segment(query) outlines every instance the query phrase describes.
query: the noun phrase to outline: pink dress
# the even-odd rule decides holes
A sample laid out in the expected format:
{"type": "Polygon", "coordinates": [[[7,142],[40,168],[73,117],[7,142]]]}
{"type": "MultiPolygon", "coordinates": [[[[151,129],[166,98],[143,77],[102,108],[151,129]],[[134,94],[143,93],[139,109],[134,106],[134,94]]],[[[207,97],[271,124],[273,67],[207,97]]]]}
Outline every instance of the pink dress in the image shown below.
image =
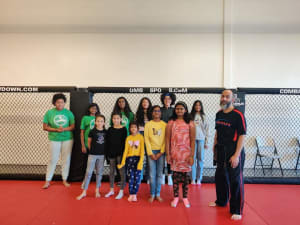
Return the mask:
{"type": "Polygon", "coordinates": [[[188,124],[186,123],[182,120],[170,120],[168,123],[168,128],[169,126],[171,130],[170,149],[171,163],[170,161],[171,166],[171,170],[179,172],[190,172],[191,170],[191,166],[189,163],[188,159],[189,159],[191,155],[190,134],[190,129],[195,125],[192,121],[188,124]]]}

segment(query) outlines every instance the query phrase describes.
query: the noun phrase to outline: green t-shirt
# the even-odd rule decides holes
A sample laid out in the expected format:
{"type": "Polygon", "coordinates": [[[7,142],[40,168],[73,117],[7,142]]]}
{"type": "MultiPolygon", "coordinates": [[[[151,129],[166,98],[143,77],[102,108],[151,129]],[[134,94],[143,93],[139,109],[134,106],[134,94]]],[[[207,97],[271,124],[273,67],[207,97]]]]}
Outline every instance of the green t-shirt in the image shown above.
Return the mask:
{"type": "Polygon", "coordinates": [[[125,127],[126,127],[127,131],[127,135],[129,135],[130,134],[129,129],[130,121],[131,123],[134,119],[134,115],[131,111],[129,114],[129,119],[124,112],[121,112],[122,116],[121,125],[125,127]]]}
{"type": "Polygon", "coordinates": [[[83,130],[84,130],[84,139],[85,147],[88,148],[88,137],[90,130],[92,130],[94,128],[95,124],[95,116],[87,116],[87,115],[82,118],[81,123],[80,129],[83,130]]]}
{"type": "MultiPolygon", "coordinates": [[[[64,108],[64,109],[59,111],[55,108],[48,110],[45,115],[43,121],[43,123],[45,123],[52,128],[58,128],[61,126],[64,128],[68,127],[73,124],[75,123],[75,121],[73,113],[69,110],[64,108]]],[[[48,132],[48,136],[49,140],[54,141],[65,141],[73,139],[73,133],[70,131],[64,131],[62,132],[48,132]]]]}

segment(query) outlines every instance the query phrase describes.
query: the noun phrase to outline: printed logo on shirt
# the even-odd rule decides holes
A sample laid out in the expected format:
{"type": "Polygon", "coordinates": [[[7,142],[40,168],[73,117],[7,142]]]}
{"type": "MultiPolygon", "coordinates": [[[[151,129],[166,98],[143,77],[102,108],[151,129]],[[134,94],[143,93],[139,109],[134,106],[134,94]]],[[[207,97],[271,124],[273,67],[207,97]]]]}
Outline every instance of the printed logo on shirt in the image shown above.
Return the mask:
{"type": "Polygon", "coordinates": [[[222,120],[217,120],[216,123],[218,125],[229,127],[231,127],[232,124],[229,122],[222,120]]]}
{"type": "Polygon", "coordinates": [[[97,141],[95,141],[99,144],[103,144],[104,142],[104,135],[101,133],[99,133],[97,134],[98,138],[97,136],[97,141]]]}
{"type": "Polygon", "coordinates": [[[195,119],[194,124],[195,122],[195,125],[199,126],[200,124],[200,119],[196,118],[198,119],[195,119]]]}
{"type": "Polygon", "coordinates": [[[56,115],[54,118],[54,124],[57,126],[64,126],[66,125],[68,120],[66,116],[64,115],[56,115]]]}
{"type": "Polygon", "coordinates": [[[121,122],[122,126],[126,126],[129,122],[128,118],[126,116],[122,116],[122,121],[121,122]]]}
{"type": "Polygon", "coordinates": [[[134,141],[130,141],[128,142],[130,146],[135,148],[136,150],[138,148],[140,141],[138,140],[134,141]]]}
{"type": "Polygon", "coordinates": [[[94,128],[95,124],[95,119],[94,119],[90,121],[90,129],[92,130],[94,128]]]}
{"type": "Polygon", "coordinates": [[[157,130],[154,128],[152,128],[153,134],[155,136],[161,136],[162,130],[162,129],[157,130]]]}

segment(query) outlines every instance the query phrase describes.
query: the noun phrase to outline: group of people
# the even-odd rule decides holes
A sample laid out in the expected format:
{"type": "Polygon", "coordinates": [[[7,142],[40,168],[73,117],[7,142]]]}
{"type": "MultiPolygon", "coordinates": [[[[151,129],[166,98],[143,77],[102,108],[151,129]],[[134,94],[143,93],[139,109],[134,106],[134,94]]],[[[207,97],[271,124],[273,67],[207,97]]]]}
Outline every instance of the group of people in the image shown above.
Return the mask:
{"type": "MultiPolygon", "coordinates": [[[[162,202],[163,200],[160,194],[161,184],[165,184],[164,167],[167,171],[168,176],[167,181],[169,185],[173,185],[173,193],[174,197],[171,203],[171,207],[176,207],[179,201],[179,184],[182,183],[182,199],[186,208],[191,207],[188,198],[188,189],[189,183],[201,185],[203,174],[204,149],[208,148],[209,129],[202,102],[198,100],[194,102],[190,114],[185,102],[180,101],[176,102],[176,96],[172,93],[163,93],[161,97],[162,107],[158,105],[153,105],[148,97],[141,98],[136,114],[133,113],[126,98],[121,96],[117,99],[109,121],[110,127],[105,129],[105,118],[100,112],[98,105],[93,103],[88,107],[87,114],[81,120],[81,136],[82,152],[89,154],[85,177],[82,186],[83,192],[76,198],[79,200],[85,197],[93,172],[96,172],[96,197],[100,197],[100,189],[105,159],[109,161],[110,169],[109,177],[110,183],[110,191],[104,196],[108,198],[115,195],[114,183],[116,170],[120,175],[120,190],[114,199],[122,199],[124,195],[124,189],[128,180],[129,192],[128,202],[137,202],[137,194],[144,173],[150,186],[150,196],[148,200],[151,204],[155,200],[162,202]]],[[[214,146],[214,161],[217,167],[215,176],[216,184],[217,200],[208,205],[213,206],[225,206],[228,202],[230,195],[230,211],[234,220],[241,219],[243,207],[243,168],[244,156],[243,144],[246,131],[246,124],[243,114],[233,107],[233,94],[231,90],[223,90],[220,103],[221,109],[216,116],[214,146]]],[[[62,157],[62,175],[63,183],[66,187],[71,186],[67,181],[69,171],[71,151],[73,142],[74,116],[71,111],[64,108],[66,97],[62,94],[54,94],[52,101],[54,107],[45,114],[43,122],[43,129],[47,131],[50,142],[50,160],[47,167],[46,180],[43,188],[49,188],[60,153],[62,157]]]]}

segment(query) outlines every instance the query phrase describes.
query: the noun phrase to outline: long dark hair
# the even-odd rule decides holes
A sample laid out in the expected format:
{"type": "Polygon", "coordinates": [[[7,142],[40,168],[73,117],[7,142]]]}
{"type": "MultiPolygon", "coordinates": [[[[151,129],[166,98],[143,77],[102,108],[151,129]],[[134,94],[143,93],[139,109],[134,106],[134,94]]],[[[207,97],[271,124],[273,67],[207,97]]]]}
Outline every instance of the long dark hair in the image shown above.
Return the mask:
{"type": "Polygon", "coordinates": [[[146,113],[149,121],[150,121],[152,117],[151,112],[152,104],[149,98],[145,97],[143,97],[140,101],[137,112],[136,113],[136,121],[140,126],[144,126],[145,125],[144,116],[144,109],[142,105],[143,101],[146,100],[147,100],[149,104],[149,108],[148,106],[146,113]]]}
{"type": "Polygon", "coordinates": [[[130,113],[132,113],[132,111],[126,98],[122,96],[117,99],[113,109],[113,113],[121,113],[121,110],[118,104],[118,102],[120,99],[124,99],[125,103],[125,105],[124,112],[127,118],[129,118],[130,113]]]}
{"type": "Polygon", "coordinates": [[[191,112],[191,117],[194,121],[196,113],[195,108],[196,104],[199,103],[201,108],[200,113],[200,115],[203,122],[203,116],[205,115],[202,102],[200,100],[196,100],[193,104],[191,112]]]}
{"type": "Polygon", "coordinates": [[[91,103],[88,107],[87,112],[86,110],[86,115],[90,115],[90,108],[95,106],[97,110],[96,114],[94,115],[100,114],[100,109],[98,105],[99,104],[93,103],[91,103]]]}
{"type": "Polygon", "coordinates": [[[184,107],[186,112],[184,114],[183,119],[185,122],[185,123],[189,124],[191,120],[191,117],[189,113],[188,112],[188,108],[185,102],[181,101],[180,101],[175,104],[175,108],[173,112],[173,114],[170,119],[174,121],[177,120],[176,108],[179,104],[180,105],[184,107]]]}

